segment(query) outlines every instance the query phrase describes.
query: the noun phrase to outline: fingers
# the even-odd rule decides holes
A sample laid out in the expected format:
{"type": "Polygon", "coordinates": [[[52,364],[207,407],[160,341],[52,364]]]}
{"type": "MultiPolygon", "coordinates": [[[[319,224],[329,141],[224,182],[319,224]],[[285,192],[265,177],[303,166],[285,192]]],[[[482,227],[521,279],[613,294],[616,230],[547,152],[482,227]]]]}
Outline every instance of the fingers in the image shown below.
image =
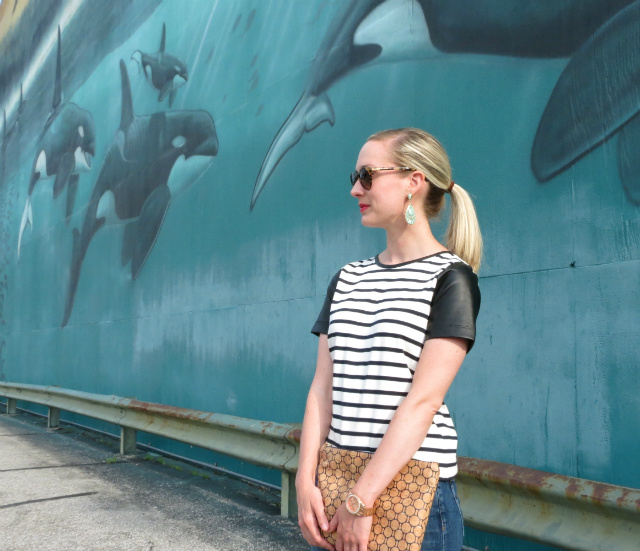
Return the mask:
{"type": "Polygon", "coordinates": [[[332,533],[336,532],[338,524],[338,516],[336,513],[332,519],[328,526],[327,532],[332,533]]]}
{"type": "Polygon", "coordinates": [[[317,521],[317,525],[324,531],[333,532],[330,529],[330,524],[326,516],[324,507],[321,496],[322,495],[318,494],[318,499],[314,499],[311,504],[315,517],[317,521]]]}
{"type": "Polygon", "coordinates": [[[298,523],[303,536],[308,543],[313,546],[319,547],[333,551],[334,548],[327,542],[321,534],[317,523],[315,517],[311,518],[307,516],[299,516],[299,521],[298,523]]]}
{"type": "Polygon", "coordinates": [[[368,551],[369,535],[371,531],[372,517],[352,517],[342,505],[330,522],[329,529],[332,532],[336,531],[336,551],[368,551]]]}
{"type": "Polygon", "coordinates": [[[303,499],[300,499],[298,504],[299,510],[298,523],[304,538],[310,545],[334,551],[334,547],[326,541],[320,532],[320,526],[326,532],[330,526],[324,511],[321,495],[317,488],[313,488],[310,492],[305,495],[303,499]]]}

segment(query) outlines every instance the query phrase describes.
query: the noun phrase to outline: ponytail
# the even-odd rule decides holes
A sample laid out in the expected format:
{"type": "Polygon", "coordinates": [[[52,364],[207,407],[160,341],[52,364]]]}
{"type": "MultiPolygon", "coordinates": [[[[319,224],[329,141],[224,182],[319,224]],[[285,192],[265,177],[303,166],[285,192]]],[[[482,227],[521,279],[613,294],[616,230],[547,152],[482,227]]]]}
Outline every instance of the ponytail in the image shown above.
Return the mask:
{"type": "Polygon", "coordinates": [[[451,198],[451,206],[448,227],[446,233],[446,245],[448,249],[469,264],[474,272],[478,272],[481,263],[483,242],[475,209],[469,193],[455,183],[451,188],[450,194],[451,198]]]}

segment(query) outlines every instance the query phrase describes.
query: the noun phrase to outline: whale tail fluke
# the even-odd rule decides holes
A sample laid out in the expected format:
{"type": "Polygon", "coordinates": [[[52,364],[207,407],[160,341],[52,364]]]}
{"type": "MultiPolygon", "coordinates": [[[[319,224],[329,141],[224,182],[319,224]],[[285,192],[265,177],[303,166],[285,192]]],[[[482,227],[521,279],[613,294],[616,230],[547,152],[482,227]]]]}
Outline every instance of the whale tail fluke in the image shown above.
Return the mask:
{"type": "Polygon", "coordinates": [[[305,133],[310,132],[324,122],[328,122],[332,127],[335,122],[335,114],[329,98],[325,93],[317,95],[304,93],[276,135],[265,157],[254,187],[250,208],[254,207],[258,197],[278,164],[288,151],[296,145],[305,133]]]}
{"type": "Polygon", "coordinates": [[[18,240],[18,247],[17,251],[18,263],[20,260],[20,256],[22,237],[27,225],[32,229],[32,211],[31,196],[28,196],[25,205],[21,221],[18,240]]]}

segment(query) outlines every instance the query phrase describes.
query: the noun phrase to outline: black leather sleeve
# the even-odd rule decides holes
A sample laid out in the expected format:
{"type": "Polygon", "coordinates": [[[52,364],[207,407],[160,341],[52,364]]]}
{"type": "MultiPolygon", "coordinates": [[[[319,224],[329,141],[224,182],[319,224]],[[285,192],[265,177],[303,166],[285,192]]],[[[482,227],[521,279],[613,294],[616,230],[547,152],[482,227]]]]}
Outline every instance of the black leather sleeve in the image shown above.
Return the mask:
{"type": "Polygon", "coordinates": [[[329,284],[323,306],[317,319],[311,331],[311,332],[317,336],[328,333],[330,312],[331,305],[340,274],[340,271],[334,275],[329,284]]]}
{"type": "Polygon", "coordinates": [[[477,276],[468,265],[462,263],[453,265],[440,276],[433,296],[427,331],[427,339],[438,338],[463,338],[468,340],[468,352],[473,347],[476,333],[476,319],[479,311],[481,299],[477,276]]]}

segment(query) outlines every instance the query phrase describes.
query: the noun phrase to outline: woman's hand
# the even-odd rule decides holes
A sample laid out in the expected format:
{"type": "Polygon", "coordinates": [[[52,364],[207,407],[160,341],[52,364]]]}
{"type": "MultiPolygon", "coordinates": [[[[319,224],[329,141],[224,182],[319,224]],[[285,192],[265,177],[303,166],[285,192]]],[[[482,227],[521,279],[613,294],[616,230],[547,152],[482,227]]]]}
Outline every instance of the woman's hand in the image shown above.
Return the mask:
{"type": "Polygon", "coordinates": [[[329,524],[329,533],[337,532],[336,539],[336,551],[367,551],[372,524],[373,516],[361,517],[351,515],[347,510],[343,503],[339,508],[329,524]]]}
{"type": "Polygon", "coordinates": [[[320,527],[327,532],[329,524],[325,514],[323,502],[320,490],[315,485],[307,484],[297,488],[298,522],[304,538],[312,546],[319,547],[334,551],[333,546],[326,541],[320,532],[320,527]]]}

